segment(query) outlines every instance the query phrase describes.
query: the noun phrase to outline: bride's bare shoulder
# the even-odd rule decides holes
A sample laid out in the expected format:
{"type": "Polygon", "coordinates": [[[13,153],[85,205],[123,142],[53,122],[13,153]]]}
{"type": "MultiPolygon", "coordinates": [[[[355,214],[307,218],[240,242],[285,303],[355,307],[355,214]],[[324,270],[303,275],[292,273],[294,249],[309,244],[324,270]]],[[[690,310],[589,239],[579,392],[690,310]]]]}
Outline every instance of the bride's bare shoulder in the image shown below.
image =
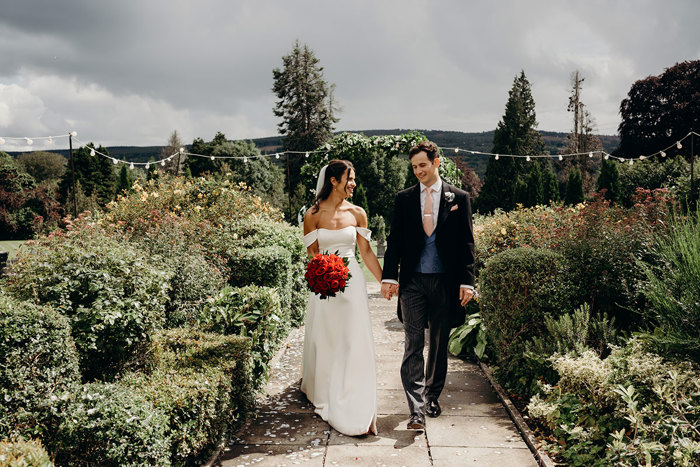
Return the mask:
{"type": "Polygon", "coordinates": [[[358,226],[363,227],[367,227],[367,216],[365,210],[361,207],[348,202],[347,207],[348,211],[354,216],[358,226]]]}

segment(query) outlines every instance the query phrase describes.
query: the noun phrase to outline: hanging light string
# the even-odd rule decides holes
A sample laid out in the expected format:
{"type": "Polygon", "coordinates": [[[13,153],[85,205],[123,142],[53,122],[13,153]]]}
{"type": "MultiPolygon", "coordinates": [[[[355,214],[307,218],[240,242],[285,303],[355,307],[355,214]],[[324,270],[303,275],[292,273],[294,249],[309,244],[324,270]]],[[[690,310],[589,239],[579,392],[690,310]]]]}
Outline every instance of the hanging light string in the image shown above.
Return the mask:
{"type": "MultiPolygon", "coordinates": [[[[54,139],[71,137],[81,145],[90,148],[90,156],[98,155],[110,159],[115,165],[120,163],[127,164],[132,170],[136,166],[143,166],[148,170],[152,164],[163,166],[177,156],[188,156],[206,158],[211,160],[224,159],[242,160],[247,163],[249,159],[267,158],[285,156],[293,154],[303,154],[307,159],[313,154],[321,154],[326,153],[326,158],[331,149],[330,145],[326,144],[321,148],[311,151],[294,151],[290,150],[272,153],[247,156],[219,156],[205,155],[188,152],[182,147],[174,153],[164,158],[155,161],[143,162],[132,162],[110,156],[79,140],[75,131],[69,134],[50,136],[28,137],[0,137],[0,146],[5,145],[8,140],[24,141],[28,145],[33,145],[34,140],[48,140],[48,144],[52,144],[54,139]]],[[[696,131],[691,131],[676,142],[661,150],[647,155],[642,155],[635,158],[629,158],[614,156],[603,150],[563,154],[548,154],[526,155],[502,154],[466,149],[458,147],[439,147],[444,151],[452,151],[456,154],[462,153],[492,157],[498,160],[502,157],[526,159],[527,162],[539,158],[558,158],[560,161],[567,157],[587,156],[591,158],[595,155],[602,155],[606,161],[610,158],[631,165],[637,160],[643,160],[657,156],[666,157],[667,151],[673,148],[682,149],[682,142],[693,135],[700,137],[696,131]]]]}
{"type": "Polygon", "coordinates": [[[36,140],[47,140],[47,144],[53,144],[54,140],[62,138],[68,138],[69,134],[64,134],[62,135],[51,135],[47,136],[27,137],[0,137],[0,146],[7,144],[8,141],[24,141],[27,146],[32,146],[36,140]]]}

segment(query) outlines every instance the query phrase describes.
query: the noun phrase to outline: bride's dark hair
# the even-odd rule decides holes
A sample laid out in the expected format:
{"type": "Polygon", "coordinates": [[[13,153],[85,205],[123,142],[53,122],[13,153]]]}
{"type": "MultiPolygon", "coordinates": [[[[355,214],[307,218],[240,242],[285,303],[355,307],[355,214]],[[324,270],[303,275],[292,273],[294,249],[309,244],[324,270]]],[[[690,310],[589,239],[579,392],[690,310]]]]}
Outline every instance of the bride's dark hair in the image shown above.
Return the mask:
{"type": "Polygon", "coordinates": [[[328,198],[333,188],[333,186],[330,180],[333,176],[339,182],[342,178],[343,174],[351,169],[354,170],[354,166],[350,161],[334,159],[328,162],[325,172],[323,186],[319,193],[317,193],[312,206],[312,214],[318,212],[320,202],[328,198]]]}

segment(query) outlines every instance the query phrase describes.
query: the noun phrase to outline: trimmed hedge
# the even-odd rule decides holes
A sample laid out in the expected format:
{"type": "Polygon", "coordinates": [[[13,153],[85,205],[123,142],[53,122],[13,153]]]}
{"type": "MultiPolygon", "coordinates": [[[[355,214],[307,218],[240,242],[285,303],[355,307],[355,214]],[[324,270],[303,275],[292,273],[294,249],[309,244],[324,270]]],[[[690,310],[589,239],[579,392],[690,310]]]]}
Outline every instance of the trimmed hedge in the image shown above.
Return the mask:
{"type": "Polygon", "coordinates": [[[187,328],[180,328],[162,332],[154,337],[153,348],[153,368],[149,374],[129,373],[120,382],[133,392],[142,396],[167,417],[172,440],[171,459],[174,465],[190,464],[202,460],[215,449],[229,429],[240,425],[252,407],[253,403],[250,367],[250,340],[242,337],[211,334],[187,328]]]}
{"type": "Polygon", "coordinates": [[[172,442],[168,417],[163,411],[156,407],[140,392],[119,384],[101,383],[92,383],[78,387],[58,398],[54,409],[61,420],[57,430],[46,444],[55,453],[57,465],[92,466],[153,465],[166,466],[171,465],[170,457],[172,442]]]}
{"type": "Polygon", "coordinates": [[[86,380],[111,377],[121,370],[124,364],[137,355],[152,333],[163,325],[172,272],[163,272],[140,250],[113,237],[107,236],[98,228],[85,228],[68,234],[54,235],[36,242],[19,259],[8,272],[7,290],[21,298],[51,305],[70,318],[73,338],[79,354],[82,377],[86,380]]]}
{"type": "Polygon", "coordinates": [[[13,299],[0,290],[0,438],[22,435],[35,436],[40,435],[46,431],[48,408],[45,403],[54,393],[62,391],[79,381],[78,360],[76,349],[70,334],[68,319],[49,307],[42,307],[13,299]]]}
{"type": "Polygon", "coordinates": [[[252,286],[238,288],[226,287],[210,301],[204,309],[200,318],[199,326],[208,331],[231,335],[238,335],[250,337],[252,344],[252,357],[253,375],[257,386],[262,384],[267,373],[267,366],[275,351],[279,342],[287,333],[289,329],[289,319],[281,305],[279,296],[276,288],[252,286]]]}
{"type": "Polygon", "coordinates": [[[510,387],[524,393],[530,393],[534,388],[533,378],[539,375],[530,374],[524,363],[524,351],[525,343],[534,337],[541,336],[546,330],[543,325],[545,316],[557,317],[572,310],[573,285],[567,280],[568,274],[565,260],[562,255],[549,250],[528,248],[515,248],[495,255],[487,263],[480,276],[480,310],[488,335],[492,342],[499,374],[504,377],[510,387]]]}
{"type": "Polygon", "coordinates": [[[53,463],[39,440],[33,440],[16,439],[0,441],[0,466],[7,467],[53,467],[53,463]]]}
{"type": "Polygon", "coordinates": [[[236,255],[229,259],[229,265],[231,272],[230,285],[237,287],[252,285],[277,288],[280,298],[281,306],[286,310],[291,309],[292,269],[292,254],[282,246],[270,246],[251,249],[244,248],[238,250],[236,255]]]}

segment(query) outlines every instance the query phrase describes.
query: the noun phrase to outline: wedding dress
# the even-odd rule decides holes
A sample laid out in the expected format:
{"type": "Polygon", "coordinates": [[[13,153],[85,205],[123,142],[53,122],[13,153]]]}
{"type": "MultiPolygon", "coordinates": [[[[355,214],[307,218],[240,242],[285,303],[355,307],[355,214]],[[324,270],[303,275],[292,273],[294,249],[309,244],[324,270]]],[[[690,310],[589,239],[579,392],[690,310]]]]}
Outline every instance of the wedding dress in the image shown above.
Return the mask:
{"type": "Polygon", "coordinates": [[[356,235],[361,235],[369,241],[371,232],[365,228],[350,226],[338,230],[317,229],[304,236],[304,245],[308,248],[317,239],[320,253],[335,253],[349,259],[350,279],[346,286],[345,291],[323,300],[313,293],[309,294],[305,325],[301,389],[315,406],[315,412],[339,432],[351,436],[362,435],[370,431],[376,435],[376,417],[377,409],[375,355],[365,277],[355,257],[356,235]]]}

